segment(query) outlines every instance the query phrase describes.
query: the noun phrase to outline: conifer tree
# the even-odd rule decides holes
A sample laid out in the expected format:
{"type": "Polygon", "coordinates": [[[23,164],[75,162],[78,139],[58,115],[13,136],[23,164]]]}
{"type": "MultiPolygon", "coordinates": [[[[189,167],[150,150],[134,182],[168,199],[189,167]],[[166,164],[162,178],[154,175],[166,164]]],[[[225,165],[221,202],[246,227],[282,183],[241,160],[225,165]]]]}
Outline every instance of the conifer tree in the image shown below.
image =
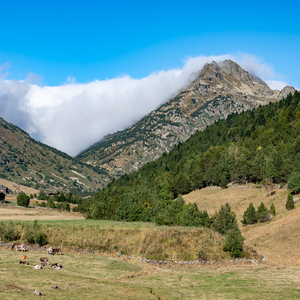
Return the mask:
{"type": "Polygon", "coordinates": [[[267,208],[262,201],[259,207],[258,207],[256,215],[257,217],[257,221],[260,222],[265,222],[270,220],[271,218],[270,214],[267,209],[267,208]]]}
{"type": "Polygon", "coordinates": [[[274,217],[276,214],[276,212],[274,203],[272,202],[270,206],[270,211],[274,217]]]}
{"type": "Polygon", "coordinates": [[[253,203],[250,203],[248,208],[246,210],[243,215],[243,220],[241,221],[243,225],[253,224],[257,222],[257,218],[255,209],[253,205],[253,203]]]}
{"type": "Polygon", "coordinates": [[[236,222],[234,222],[231,230],[227,233],[224,246],[223,245],[223,250],[225,251],[229,251],[231,256],[235,258],[239,258],[244,256],[243,247],[243,243],[244,239],[238,226],[236,222]]]}
{"type": "Polygon", "coordinates": [[[286,205],[286,209],[290,210],[295,208],[295,206],[292,194],[290,193],[289,195],[288,193],[286,205]]]}

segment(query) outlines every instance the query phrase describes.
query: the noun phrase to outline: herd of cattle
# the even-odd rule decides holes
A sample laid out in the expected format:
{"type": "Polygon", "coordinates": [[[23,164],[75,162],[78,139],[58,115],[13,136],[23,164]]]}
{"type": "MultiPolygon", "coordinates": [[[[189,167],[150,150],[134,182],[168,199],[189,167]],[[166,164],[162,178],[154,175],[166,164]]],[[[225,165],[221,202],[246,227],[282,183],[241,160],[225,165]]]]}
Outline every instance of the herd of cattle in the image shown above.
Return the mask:
{"type": "MultiPolygon", "coordinates": [[[[40,260],[40,262],[33,265],[33,269],[42,269],[46,266],[49,265],[49,261],[48,257],[41,257],[40,260]]],[[[54,248],[51,246],[47,247],[46,248],[46,253],[51,255],[60,254],[61,256],[61,249],[59,248],[54,248]]],[[[26,251],[25,244],[21,243],[14,243],[11,248],[11,250],[22,251],[26,251]]],[[[29,262],[25,261],[29,258],[25,255],[24,255],[20,257],[19,264],[22,265],[29,265],[29,262]]],[[[51,265],[51,267],[56,269],[59,270],[65,267],[61,264],[59,263],[55,263],[51,265]]]]}

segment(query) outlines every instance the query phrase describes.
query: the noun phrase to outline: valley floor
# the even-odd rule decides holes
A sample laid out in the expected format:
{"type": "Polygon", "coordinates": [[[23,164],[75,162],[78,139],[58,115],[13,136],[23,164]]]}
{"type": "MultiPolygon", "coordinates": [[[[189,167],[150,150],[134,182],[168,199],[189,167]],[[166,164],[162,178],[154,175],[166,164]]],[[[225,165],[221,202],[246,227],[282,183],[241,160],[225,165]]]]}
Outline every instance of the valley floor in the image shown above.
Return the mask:
{"type": "Polygon", "coordinates": [[[56,262],[63,264],[64,269],[58,271],[48,266],[41,270],[33,270],[32,265],[38,262],[40,256],[45,256],[45,252],[26,252],[29,259],[30,266],[23,266],[18,264],[19,257],[24,253],[12,251],[2,248],[0,251],[1,255],[0,268],[0,299],[33,299],[33,290],[38,289],[47,299],[204,299],[300,299],[300,267],[280,267],[268,265],[258,265],[254,266],[242,265],[203,267],[205,266],[181,266],[161,267],[145,264],[138,261],[129,261],[95,254],[91,255],[67,254],[59,256],[49,256],[50,264],[56,262]]]}

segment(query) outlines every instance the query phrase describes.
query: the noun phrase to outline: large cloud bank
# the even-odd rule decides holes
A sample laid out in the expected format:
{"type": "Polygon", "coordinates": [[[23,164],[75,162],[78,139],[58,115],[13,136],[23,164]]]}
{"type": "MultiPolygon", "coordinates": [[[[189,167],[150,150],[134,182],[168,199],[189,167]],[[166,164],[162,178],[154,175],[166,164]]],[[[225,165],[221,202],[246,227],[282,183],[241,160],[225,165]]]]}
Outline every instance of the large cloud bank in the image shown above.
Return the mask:
{"type": "Polygon", "coordinates": [[[40,86],[28,80],[21,81],[11,80],[5,80],[4,69],[7,69],[8,65],[0,67],[0,91],[1,117],[25,130],[34,138],[74,156],[98,141],[107,134],[122,130],[128,127],[169,99],[194,79],[205,63],[213,61],[219,62],[225,59],[231,59],[235,61],[248,71],[262,78],[269,84],[271,88],[282,89],[287,83],[280,81],[276,81],[276,76],[271,67],[262,62],[253,55],[245,54],[238,55],[202,56],[187,58],[182,68],[156,72],[140,79],[134,79],[127,75],[104,81],[95,80],[85,84],[76,83],[75,77],[69,77],[66,84],[59,86],[40,86]]]}

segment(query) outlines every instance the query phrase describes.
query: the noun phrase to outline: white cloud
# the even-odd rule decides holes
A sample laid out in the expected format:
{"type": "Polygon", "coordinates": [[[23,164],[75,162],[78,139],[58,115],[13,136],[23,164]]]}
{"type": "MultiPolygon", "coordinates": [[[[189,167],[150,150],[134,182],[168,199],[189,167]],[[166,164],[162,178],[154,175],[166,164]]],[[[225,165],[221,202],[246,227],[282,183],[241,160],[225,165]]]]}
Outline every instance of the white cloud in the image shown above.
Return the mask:
{"type": "Polygon", "coordinates": [[[287,83],[283,81],[273,80],[267,80],[265,81],[271,89],[278,90],[282,90],[285,86],[289,85],[287,83]]]}
{"type": "Polygon", "coordinates": [[[44,143],[66,152],[71,155],[75,155],[101,139],[104,135],[127,128],[142,117],[169,99],[196,77],[204,64],[213,61],[219,62],[225,59],[231,59],[235,61],[248,71],[264,79],[269,80],[269,85],[275,86],[276,75],[271,67],[252,55],[240,53],[236,55],[205,56],[191,57],[185,60],[183,68],[157,72],[141,79],[134,79],[127,75],[109,80],[101,81],[97,80],[84,84],[76,83],[75,77],[70,76],[66,79],[68,83],[60,86],[40,86],[23,81],[7,80],[0,79],[0,103],[2,107],[1,117],[19,126],[44,143]]]}

